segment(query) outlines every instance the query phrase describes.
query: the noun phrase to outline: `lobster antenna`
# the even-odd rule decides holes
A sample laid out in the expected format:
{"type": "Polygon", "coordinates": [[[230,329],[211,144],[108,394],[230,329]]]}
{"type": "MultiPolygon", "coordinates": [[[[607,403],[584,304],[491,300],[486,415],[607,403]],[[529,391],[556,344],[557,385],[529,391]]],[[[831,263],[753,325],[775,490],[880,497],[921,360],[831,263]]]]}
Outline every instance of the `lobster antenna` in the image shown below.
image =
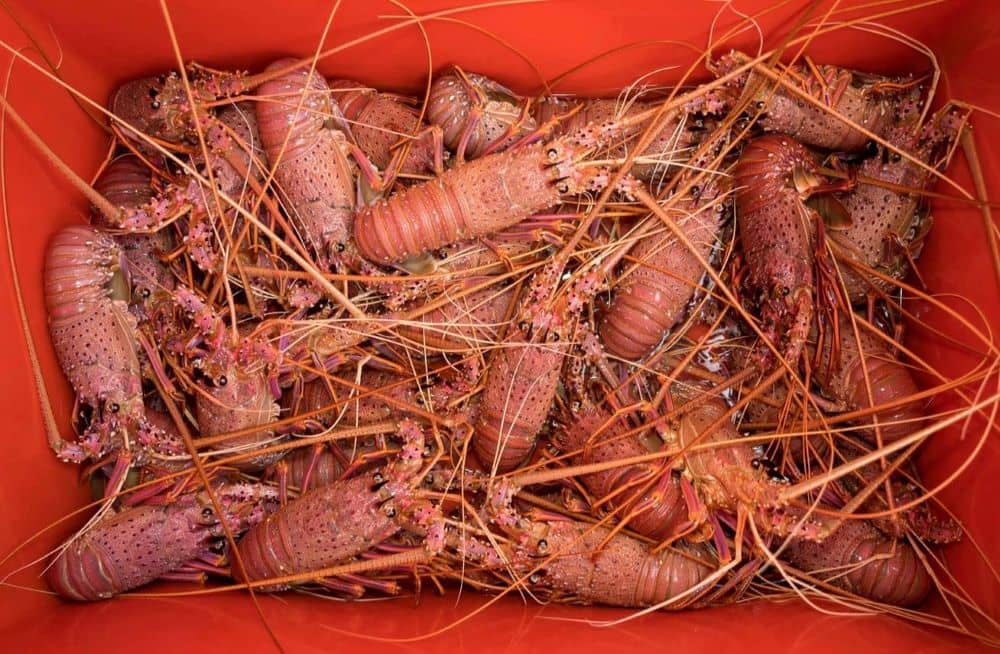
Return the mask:
{"type": "Polygon", "coordinates": [[[110,220],[116,220],[120,215],[120,211],[111,204],[108,200],[98,193],[84,180],[55,154],[9,103],[5,94],[0,94],[0,108],[9,114],[15,123],[32,143],[44,156],[63,176],[110,220]]]}
{"type": "MultiPolygon", "coordinates": [[[[6,111],[0,111],[0,195],[2,195],[3,221],[7,252],[13,284],[13,288],[18,310],[18,315],[24,337],[31,366],[31,373],[39,398],[44,426],[49,445],[54,452],[58,453],[64,448],[64,442],[54,416],[51,401],[46,388],[33,336],[30,327],[21,287],[21,283],[14,253],[6,180],[6,134],[5,123],[6,111]]],[[[9,73],[7,80],[9,84],[9,73]]]]}

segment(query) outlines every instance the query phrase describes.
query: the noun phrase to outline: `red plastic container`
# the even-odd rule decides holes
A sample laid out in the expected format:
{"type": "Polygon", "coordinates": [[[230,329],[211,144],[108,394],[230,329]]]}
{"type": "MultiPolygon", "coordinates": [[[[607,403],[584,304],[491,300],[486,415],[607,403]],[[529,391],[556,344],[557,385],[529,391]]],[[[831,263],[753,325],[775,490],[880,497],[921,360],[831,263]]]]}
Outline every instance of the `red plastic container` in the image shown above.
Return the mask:
{"type": "MultiPolygon", "coordinates": [[[[376,651],[533,651],[549,653],[601,648],[616,651],[821,652],[968,651],[981,646],[962,636],[882,616],[842,617],[821,614],[800,602],[752,603],[709,611],[653,614],[613,628],[593,628],[579,619],[608,620],[629,615],[623,610],[536,605],[512,596],[469,618],[487,599],[467,592],[440,598],[425,592],[416,608],[410,600],[347,605],[303,596],[260,597],[260,609],[286,651],[329,651],[360,646],[376,651]],[[461,619],[466,621],[440,635],[409,643],[461,619]]],[[[666,69],[657,79],[673,79],[707,43],[711,22],[723,3],[703,1],[569,0],[467,11],[425,24],[433,58],[429,60],[423,34],[412,24],[324,59],[321,70],[403,90],[421,88],[428,70],[454,61],[527,92],[540,90],[542,82],[610,48],[639,43],[568,76],[556,90],[608,93],[655,69],[666,69]],[[503,38],[502,42],[460,21],[468,21],[503,38]]],[[[12,574],[50,549],[83,520],[81,515],[47,531],[0,566],[0,649],[7,651],[256,651],[274,648],[250,598],[242,593],[171,599],[129,599],[75,606],[26,588],[43,589],[38,564],[12,574]]],[[[40,63],[39,49],[61,64],[59,76],[101,105],[117,82],[177,66],[165,20],[157,2],[124,0],[84,3],[68,0],[10,0],[17,19],[0,11],[0,38],[17,50],[32,44],[17,24],[29,29],[38,42],[24,54],[40,63]]],[[[89,497],[74,468],[57,462],[47,449],[29,360],[17,314],[11,271],[5,256],[0,258],[1,359],[6,369],[0,384],[5,429],[0,441],[0,558],[89,497]]],[[[280,55],[309,55],[316,49],[331,9],[329,2],[171,0],[167,3],[183,58],[222,68],[258,69],[280,55]]],[[[66,426],[72,400],[47,340],[40,274],[45,241],[58,227],[84,220],[86,204],[11,125],[4,131],[5,205],[30,323],[59,423],[66,426]]],[[[939,56],[944,94],[1000,111],[1000,82],[992,66],[1000,57],[1000,4],[983,0],[949,0],[918,9],[912,0],[864,4],[848,0],[831,21],[885,12],[882,22],[926,43],[939,56]]],[[[1000,296],[978,210],[956,203],[935,203],[936,227],[920,263],[926,281],[944,300],[978,325],[999,323],[1000,296]]],[[[60,87],[24,63],[15,63],[5,96],[67,163],[86,178],[106,154],[107,136],[60,87]]],[[[970,466],[941,493],[995,563],[1000,557],[994,491],[1000,490],[1000,442],[993,433],[970,466]]],[[[927,59],[899,43],[857,28],[817,36],[807,51],[817,60],[886,73],[927,69],[927,59]]],[[[346,0],[334,16],[325,45],[342,44],[398,22],[403,10],[389,3],[346,0]]],[[[927,483],[938,483],[957,469],[977,443],[984,424],[973,420],[964,439],[959,425],[930,439],[920,459],[927,483]]],[[[967,540],[944,551],[953,572],[990,616],[1000,620],[1000,594],[996,580],[967,540]]],[[[913,349],[950,377],[968,369],[976,355],[919,330],[913,332],[913,349]]],[[[974,132],[988,183],[1000,189],[1000,118],[978,115],[974,132]]],[[[793,1],[758,19],[769,48],[802,19],[806,2],[793,1]]],[[[926,311],[926,321],[969,344],[969,334],[938,311],[926,311]]],[[[460,4],[453,0],[408,2],[419,14],[460,4]]],[[[772,5],[766,0],[735,0],[734,9],[752,14],[772,5]]],[[[756,31],[747,31],[723,47],[756,48],[756,31]]],[[[954,174],[965,189],[973,188],[960,156],[954,174]]],[[[736,23],[736,13],[722,11],[715,34],[736,23]]],[[[810,16],[820,18],[834,3],[822,1],[810,16]]]]}

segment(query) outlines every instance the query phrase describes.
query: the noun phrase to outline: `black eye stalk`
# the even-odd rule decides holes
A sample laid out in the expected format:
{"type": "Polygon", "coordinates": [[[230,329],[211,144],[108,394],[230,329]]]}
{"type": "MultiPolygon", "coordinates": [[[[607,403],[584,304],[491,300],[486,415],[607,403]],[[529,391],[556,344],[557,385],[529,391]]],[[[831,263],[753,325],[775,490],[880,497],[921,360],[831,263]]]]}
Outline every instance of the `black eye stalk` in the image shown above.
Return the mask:
{"type": "Polygon", "coordinates": [[[755,470],[759,470],[763,469],[771,480],[784,483],[788,483],[790,480],[781,473],[777,465],[769,459],[764,457],[758,457],[751,460],[751,465],[755,470]]]}

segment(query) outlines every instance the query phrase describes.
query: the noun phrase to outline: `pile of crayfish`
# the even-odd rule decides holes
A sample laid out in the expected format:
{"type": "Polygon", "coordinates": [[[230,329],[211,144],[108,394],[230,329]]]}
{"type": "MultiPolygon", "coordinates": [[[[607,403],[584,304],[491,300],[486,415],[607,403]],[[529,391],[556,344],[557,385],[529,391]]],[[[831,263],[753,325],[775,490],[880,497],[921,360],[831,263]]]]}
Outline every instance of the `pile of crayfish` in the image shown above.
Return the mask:
{"type": "Polygon", "coordinates": [[[91,221],[55,233],[46,256],[44,285],[53,349],[77,396],[73,438],[49,434],[57,457],[84,467],[103,506],[97,517],[59,549],[46,574],[52,590],[75,601],[110,598],[156,580],[226,579],[261,592],[302,588],[348,598],[395,595],[427,578],[499,593],[518,588],[552,601],[677,609],[733,601],[753,588],[791,586],[880,605],[918,606],[936,583],[926,550],[961,538],[961,529],[923,496],[912,454],[928,424],[928,405],[897,345],[904,325],[900,291],[931,227],[924,195],[951,158],[968,116],[951,105],[933,112],[921,78],[880,76],[809,63],[773,67],[735,51],[709,64],[715,79],[695,88],[629,89],[617,98],[527,97],[483,76],[451,66],[436,76],[424,101],[319,74],[312,60],[279,60],[255,75],[196,67],[123,83],[109,100],[116,147],[92,184],[75,180],[93,205],[91,221]]]}

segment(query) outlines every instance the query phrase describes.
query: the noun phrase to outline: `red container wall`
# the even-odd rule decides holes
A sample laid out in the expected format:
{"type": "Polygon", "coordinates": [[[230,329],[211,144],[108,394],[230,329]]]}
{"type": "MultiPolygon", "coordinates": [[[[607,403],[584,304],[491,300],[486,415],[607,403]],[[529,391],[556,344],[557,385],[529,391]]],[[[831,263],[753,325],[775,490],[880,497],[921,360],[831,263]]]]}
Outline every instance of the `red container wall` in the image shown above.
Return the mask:
{"type": "MultiPolygon", "coordinates": [[[[417,609],[410,600],[349,605],[299,596],[260,598],[260,609],[287,651],[327,651],[340,647],[369,647],[377,651],[571,651],[593,646],[624,651],[701,648],[717,651],[969,651],[972,641],[883,616],[849,617],[822,615],[799,602],[749,604],[694,613],[650,615],[612,628],[598,629],[575,620],[609,620],[629,615],[619,610],[542,607],[509,597],[441,635],[410,643],[400,641],[434,632],[468,616],[488,601],[467,591],[460,598],[423,596],[417,609]]],[[[87,496],[74,468],[57,463],[47,448],[25,341],[15,308],[14,282],[6,257],[0,257],[0,292],[3,429],[0,456],[7,466],[0,480],[0,602],[0,646],[6,651],[89,651],[266,650],[272,644],[248,596],[238,593],[194,598],[126,599],[86,606],[68,605],[43,592],[37,564],[12,575],[50,549],[84,519],[77,515],[47,531],[10,558],[6,555],[42,528],[80,506],[87,496]]],[[[650,71],[663,70],[656,79],[675,80],[707,42],[717,12],[716,36],[738,21],[738,13],[756,13],[775,4],[764,0],[735,0],[730,11],[715,1],[555,1],[460,12],[425,24],[431,57],[420,30],[411,25],[342,51],[322,61],[322,71],[391,87],[420,89],[429,71],[454,61],[527,92],[597,54],[628,44],[636,44],[568,76],[555,90],[608,94],[650,71]],[[459,20],[496,33],[496,38],[459,20]]],[[[58,61],[60,78],[101,105],[113,86],[127,78],[176,66],[163,11],[154,1],[10,1],[17,18],[0,11],[0,39],[33,62],[58,61]],[[19,23],[38,40],[28,40],[19,23]]],[[[66,425],[72,401],[47,340],[40,276],[45,240],[60,226],[84,220],[86,204],[10,124],[3,131],[4,212],[12,227],[15,259],[48,390],[60,425],[66,425]]],[[[992,64],[1000,58],[1000,3],[966,0],[921,3],[907,2],[819,2],[811,16],[839,20],[884,12],[882,22],[926,43],[938,55],[944,93],[1000,112],[1000,84],[992,64]]],[[[309,55],[317,48],[334,3],[307,0],[296,3],[174,0],[167,3],[183,57],[214,66],[259,68],[282,54],[309,55]]],[[[930,289],[978,326],[998,324],[1000,298],[978,209],[941,201],[935,205],[936,227],[920,265],[930,289]]],[[[20,62],[4,69],[4,94],[68,165],[87,178],[106,153],[108,137],[57,83],[20,62]]],[[[1000,560],[994,491],[1000,490],[1000,446],[993,433],[973,463],[940,496],[954,508],[991,561],[1000,560]]],[[[807,51],[817,60],[886,73],[928,68],[926,57],[897,42],[856,28],[815,37],[807,51]]],[[[333,17],[324,47],[337,45],[398,23],[404,9],[390,2],[344,1],[333,17]]],[[[990,615],[1000,620],[1000,593],[995,579],[968,541],[949,548],[946,555],[958,578],[990,615]]],[[[973,422],[964,438],[959,427],[931,438],[921,464],[929,484],[948,478],[968,456],[984,426],[973,422]]],[[[969,369],[976,356],[920,329],[914,331],[914,349],[948,377],[969,369]]],[[[979,114],[974,133],[989,184],[1000,190],[999,118],[979,114]]],[[[808,3],[793,0],[758,17],[769,48],[799,22],[808,3]]],[[[983,351],[963,327],[927,308],[926,322],[983,351]]],[[[408,2],[417,13],[460,6],[458,1],[408,2]]],[[[757,32],[749,29],[725,47],[757,48],[757,32]]],[[[963,164],[955,178],[971,190],[963,164]]]]}

